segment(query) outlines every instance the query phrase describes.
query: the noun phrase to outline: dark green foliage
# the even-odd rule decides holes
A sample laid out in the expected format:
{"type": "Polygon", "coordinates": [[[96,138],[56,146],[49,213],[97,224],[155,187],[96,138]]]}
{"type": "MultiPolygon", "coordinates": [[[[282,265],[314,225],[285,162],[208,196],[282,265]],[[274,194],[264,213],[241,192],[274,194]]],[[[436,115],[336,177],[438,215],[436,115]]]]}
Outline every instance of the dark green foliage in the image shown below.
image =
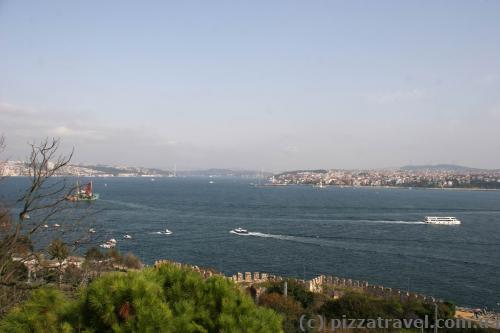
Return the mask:
{"type": "Polygon", "coordinates": [[[65,319],[67,313],[71,313],[71,306],[60,292],[54,289],[47,288],[43,288],[33,292],[30,299],[20,306],[13,309],[9,313],[0,323],[0,332],[19,333],[24,332],[49,333],[72,332],[71,325],[65,319]]]}
{"type": "Polygon", "coordinates": [[[100,332],[172,332],[172,313],[163,300],[161,287],[155,280],[150,278],[148,274],[135,272],[126,274],[120,273],[114,273],[108,274],[94,281],[82,294],[80,306],[80,327],[100,332]]]}
{"type": "Polygon", "coordinates": [[[248,295],[240,291],[236,292],[233,283],[219,277],[208,278],[205,283],[199,283],[203,280],[199,275],[188,270],[180,270],[168,265],[159,267],[157,276],[163,288],[165,300],[173,311],[174,320],[182,329],[178,332],[237,332],[281,332],[281,320],[274,312],[267,309],[257,307],[248,295]]]}
{"type": "MultiPolygon", "coordinates": [[[[287,295],[293,297],[296,301],[300,302],[303,308],[310,308],[314,303],[317,295],[309,291],[301,284],[295,280],[291,279],[287,281],[288,289],[287,295]]],[[[267,293],[276,293],[283,294],[283,288],[284,282],[273,282],[268,286],[267,293]]]]}
{"type": "Polygon", "coordinates": [[[284,319],[283,326],[285,332],[301,332],[300,327],[300,316],[304,314],[304,309],[300,303],[296,301],[291,297],[286,297],[281,294],[273,292],[274,293],[265,293],[260,296],[259,300],[259,304],[272,309],[283,316],[284,319]]]}
{"type": "Polygon", "coordinates": [[[34,293],[32,299],[10,312],[0,324],[0,332],[168,332],[267,332],[271,333],[282,332],[280,317],[270,309],[256,307],[251,298],[233,284],[221,277],[213,277],[205,280],[197,272],[165,265],[157,269],[147,269],[140,271],[124,273],[110,273],[96,280],[80,293],[79,299],[75,301],[66,299],[58,291],[42,289],[34,293]]]}
{"type": "Polygon", "coordinates": [[[386,318],[397,318],[385,311],[393,309],[390,305],[385,304],[386,301],[381,299],[375,299],[364,294],[351,292],[336,300],[329,300],[320,308],[320,312],[328,318],[340,318],[344,315],[348,318],[375,318],[379,317],[386,318]]]}
{"type": "MultiPolygon", "coordinates": [[[[429,320],[433,321],[435,309],[433,304],[420,301],[401,302],[394,299],[387,299],[375,297],[360,293],[354,292],[349,292],[339,299],[326,301],[320,309],[320,313],[329,318],[340,318],[344,315],[348,318],[395,318],[399,319],[408,318],[424,318],[428,316],[429,320]]],[[[454,318],[455,306],[450,303],[440,303],[438,306],[438,317],[443,319],[454,318]]]]}
{"type": "Polygon", "coordinates": [[[129,252],[123,256],[122,261],[123,265],[128,268],[135,269],[139,269],[143,266],[139,258],[133,254],[129,252]]]}
{"type": "Polygon", "coordinates": [[[97,247],[92,247],[86,251],[85,254],[85,259],[89,261],[97,261],[102,260],[106,257],[105,256],[97,247]]]}
{"type": "Polygon", "coordinates": [[[259,303],[263,306],[270,308],[281,314],[284,318],[283,325],[285,332],[289,333],[296,332],[301,332],[299,321],[301,315],[305,315],[314,316],[318,311],[321,305],[326,301],[327,297],[324,295],[310,292],[303,284],[290,278],[287,282],[287,297],[283,296],[284,281],[276,282],[271,282],[267,284],[266,293],[260,296],[259,303]]]}
{"type": "Polygon", "coordinates": [[[69,253],[68,247],[67,246],[64,242],[58,239],[55,239],[49,246],[47,250],[48,254],[49,254],[51,259],[55,259],[59,262],[61,262],[68,257],[69,253]]]}

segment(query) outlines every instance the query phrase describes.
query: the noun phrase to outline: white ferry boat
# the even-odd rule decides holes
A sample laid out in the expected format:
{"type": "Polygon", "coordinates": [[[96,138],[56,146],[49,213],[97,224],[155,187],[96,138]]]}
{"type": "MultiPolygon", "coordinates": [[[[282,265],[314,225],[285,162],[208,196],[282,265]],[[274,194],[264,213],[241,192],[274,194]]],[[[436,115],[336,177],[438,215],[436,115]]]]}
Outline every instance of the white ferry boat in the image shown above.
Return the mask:
{"type": "Polygon", "coordinates": [[[460,225],[461,223],[462,222],[455,217],[444,217],[430,216],[426,216],[424,220],[424,223],[432,224],[447,225],[460,225]]]}

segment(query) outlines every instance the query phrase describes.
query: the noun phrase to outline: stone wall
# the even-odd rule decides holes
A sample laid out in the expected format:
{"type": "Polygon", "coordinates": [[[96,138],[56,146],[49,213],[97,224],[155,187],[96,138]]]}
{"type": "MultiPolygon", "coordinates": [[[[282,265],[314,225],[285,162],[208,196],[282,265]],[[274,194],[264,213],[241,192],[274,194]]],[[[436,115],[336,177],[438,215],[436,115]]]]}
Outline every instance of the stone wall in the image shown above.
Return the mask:
{"type": "MultiPolygon", "coordinates": [[[[349,289],[359,291],[376,297],[391,298],[399,300],[404,302],[414,300],[418,300],[426,302],[441,302],[433,297],[386,287],[378,285],[371,285],[367,282],[331,276],[320,275],[310,280],[293,279],[297,282],[302,284],[310,291],[315,293],[330,292],[336,295],[335,291],[349,289]]],[[[153,266],[157,267],[164,264],[170,264],[179,267],[188,268],[197,271],[206,278],[217,275],[222,276],[238,284],[242,284],[248,286],[263,283],[270,281],[282,281],[287,279],[283,277],[260,272],[239,272],[229,277],[224,276],[223,274],[210,269],[206,269],[191,265],[183,264],[167,260],[157,260],[153,266]]]]}

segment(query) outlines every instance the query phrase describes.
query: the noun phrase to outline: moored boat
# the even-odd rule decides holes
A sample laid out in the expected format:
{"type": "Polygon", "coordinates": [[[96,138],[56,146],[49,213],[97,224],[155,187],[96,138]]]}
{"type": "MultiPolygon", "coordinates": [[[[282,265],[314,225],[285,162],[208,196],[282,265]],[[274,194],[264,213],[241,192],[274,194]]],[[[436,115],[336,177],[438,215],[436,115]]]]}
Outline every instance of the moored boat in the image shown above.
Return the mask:
{"type": "Polygon", "coordinates": [[[112,238],[110,239],[105,243],[100,245],[100,247],[110,249],[110,248],[114,248],[115,247],[117,242],[116,239],[112,238]]]}
{"type": "Polygon", "coordinates": [[[66,200],[73,202],[80,201],[93,201],[99,199],[99,194],[93,192],[93,184],[91,180],[90,182],[86,184],[83,188],[80,188],[79,183],[77,183],[75,194],[67,196],[66,200]]]}

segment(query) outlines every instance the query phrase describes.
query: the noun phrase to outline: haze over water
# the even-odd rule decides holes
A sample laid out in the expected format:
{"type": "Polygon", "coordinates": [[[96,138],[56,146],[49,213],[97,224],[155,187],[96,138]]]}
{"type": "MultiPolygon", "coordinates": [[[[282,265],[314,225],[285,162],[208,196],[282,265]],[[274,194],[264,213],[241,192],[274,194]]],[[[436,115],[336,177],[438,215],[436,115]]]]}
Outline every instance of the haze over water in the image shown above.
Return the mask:
{"type": "MultiPolygon", "coordinates": [[[[322,274],[362,280],[390,287],[419,292],[454,301],[460,305],[485,306],[493,308],[500,298],[500,191],[480,191],[328,187],[324,189],[300,186],[254,188],[249,185],[250,180],[230,178],[211,178],[215,182],[211,185],[208,178],[162,178],[152,182],[148,178],[94,179],[95,191],[100,193],[101,199],[91,204],[92,210],[103,210],[91,220],[95,229],[96,245],[112,237],[118,240],[118,250],[136,252],[148,265],[159,259],[168,259],[217,269],[229,275],[242,271],[257,271],[286,276],[310,278],[322,274]],[[433,226],[420,223],[425,215],[455,216],[463,222],[461,226],[433,226]],[[232,228],[243,227],[252,233],[248,236],[240,236],[229,233],[232,228]],[[169,236],[154,234],[167,228],[174,234],[169,236]],[[121,238],[127,233],[133,236],[132,241],[121,238]]],[[[11,178],[2,186],[1,195],[21,189],[22,178],[11,178]]],[[[88,209],[88,204],[79,204],[78,209],[88,209]]]]}

